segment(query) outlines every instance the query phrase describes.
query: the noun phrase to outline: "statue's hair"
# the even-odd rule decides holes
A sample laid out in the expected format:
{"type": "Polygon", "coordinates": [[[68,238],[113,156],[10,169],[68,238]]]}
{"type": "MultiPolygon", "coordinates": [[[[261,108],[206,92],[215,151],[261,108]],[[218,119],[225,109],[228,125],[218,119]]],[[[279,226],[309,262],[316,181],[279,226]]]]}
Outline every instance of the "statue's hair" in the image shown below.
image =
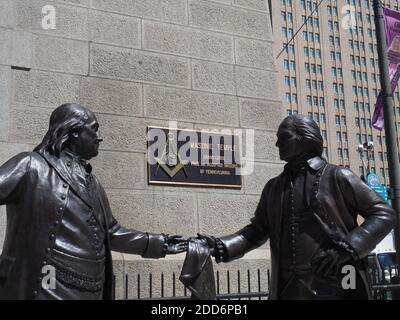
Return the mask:
{"type": "Polygon", "coordinates": [[[35,149],[35,151],[46,151],[55,156],[58,157],[63,149],[71,134],[77,131],[84,126],[89,118],[89,110],[81,105],[74,103],[66,103],[56,108],[51,114],[49,122],[49,128],[42,141],[35,149]]]}
{"type": "Polygon", "coordinates": [[[282,124],[286,122],[294,129],[298,137],[296,138],[300,141],[304,141],[312,154],[316,156],[321,156],[323,152],[323,138],[321,134],[320,129],[318,125],[314,120],[309,117],[302,115],[297,114],[293,114],[285,118],[282,122],[282,124]]]}

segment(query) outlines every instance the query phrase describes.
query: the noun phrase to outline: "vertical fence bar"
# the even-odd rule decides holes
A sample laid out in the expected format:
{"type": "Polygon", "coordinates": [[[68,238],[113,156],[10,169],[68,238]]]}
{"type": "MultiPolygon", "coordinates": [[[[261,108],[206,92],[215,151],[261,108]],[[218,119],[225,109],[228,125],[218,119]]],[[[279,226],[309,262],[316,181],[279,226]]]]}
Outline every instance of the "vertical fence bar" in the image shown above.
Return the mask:
{"type": "Polygon", "coordinates": [[[164,275],[165,274],[161,273],[161,297],[164,297],[164,275]]]}
{"type": "MultiPolygon", "coordinates": [[[[230,294],[230,274],[228,269],[227,272],[227,293],[230,294]]],[[[230,300],[229,297],[228,300],[230,300]]]]}
{"type": "MultiPolygon", "coordinates": [[[[261,278],[260,269],[257,269],[257,288],[259,294],[261,291],[261,278]]],[[[259,300],[261,300],[261,296],[259,296],[259,300]]]]}
{"type": "Polygon", "coordinates": [[[217,290],[217,294],[220,294],[220,279],[219,272],[218,270],[216,274],[217,290]]]}
{"type": "MultiPolygon", "coordinates": [[[[241,277],[240,270],[238,270],[237,273],[238,277],[237,280],[237,284],[238,292],[240,295],[241,291],[241,284],[240,286],[241,277]]],[[[240,296],[239,299],[240,300],[241,300],[240,296]]]]}
{"type": "Polygon", "coordinates": [[[128,286],[129,282],[128,275],[127,273],[125,276],[125,300],[129,299],[128,298],[128,286]]]}
{"type": "Polygon", "coordinates": [[[141,295],[141,285],[140,278],[140,274],[138,274],[137,277],[137,298],[140,299],[141,295]]]}
{"type": "MultiPolygon", "coordinates": [[[[250,271],[248,268],[247,273],[247,279],[248,289],[248,293],[252,292],[251,291],[251,282],[250,275],[250,271]]],[[[251,300],[251,297],[249,297],[249,300],[251,300]]]]}

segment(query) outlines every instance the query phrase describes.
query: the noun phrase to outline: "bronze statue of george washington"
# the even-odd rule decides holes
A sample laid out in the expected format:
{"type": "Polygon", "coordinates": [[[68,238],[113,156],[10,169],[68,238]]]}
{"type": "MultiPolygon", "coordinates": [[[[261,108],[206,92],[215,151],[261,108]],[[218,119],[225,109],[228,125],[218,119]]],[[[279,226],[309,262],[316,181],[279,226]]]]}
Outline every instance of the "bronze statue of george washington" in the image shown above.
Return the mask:
{"type": "Polygon", "coordinates": [[[253,218],[247,226],[233,234],[221,237],[199,236],[206,239],[213,252],[217,262],[228,262],[241,257],[249,251],[260,246],[269,240],[271,252],[271,285],[269,289],[269,298],[285,300],[304,299],[308,300],[319,299],[333,300],[342,299],[366,299],[371,298],[365,258],[374,248],[394,227],[395,214],[392,208],[349,169],[330,164],[322,157],[323,141],[318,125],[311,119],[300,115],[291,115],[284,119],[278,128],[276,145],[279,149],[280,158],[287,162],[282,173],[266,183],[253,218]],[[354,269],[355,286],[343,285],[344,279],[354,269]],[[364,221],[360,226],[357,222],[357,215],[364,217],[364,221]]]}

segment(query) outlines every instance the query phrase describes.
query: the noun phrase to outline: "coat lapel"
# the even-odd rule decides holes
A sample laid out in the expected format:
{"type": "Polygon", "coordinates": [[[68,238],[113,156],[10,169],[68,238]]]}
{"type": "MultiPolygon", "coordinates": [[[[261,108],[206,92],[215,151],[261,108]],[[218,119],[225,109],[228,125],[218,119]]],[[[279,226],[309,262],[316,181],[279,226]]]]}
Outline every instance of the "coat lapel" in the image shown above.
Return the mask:
{"type": "Polygon", "coordinates": [[[312,205],[313,199],[317,201],[317,193],[319,189],[319,182],[323,171],[326,165],[326,161],[319,157],[314,157],[307,161],[310,170],[307,170],[305,188],[305,197],[307,206],[312,205]]]}
{"type": "Polygon", "coordinates": [[[72,177],[71,171],[71,167],[69,167],[60,159],[53,156],[46,152],[38,152],[58,174],[74,191],[79,198],[84,202],[92,209],[92,203],[87,191],[86,187],[81,184],[72,177]]]}
{"type": "Polygon", "coordinates": [[[272,221],[273,221],[275,237],[276,237],[278,250],[280,245],[280,234],[281,230],[282,218],[284,199],[284,194],[286,175],[284,171],[277,179],[275,184],[273,194],[274,196],[272,200],[272,221]]]}

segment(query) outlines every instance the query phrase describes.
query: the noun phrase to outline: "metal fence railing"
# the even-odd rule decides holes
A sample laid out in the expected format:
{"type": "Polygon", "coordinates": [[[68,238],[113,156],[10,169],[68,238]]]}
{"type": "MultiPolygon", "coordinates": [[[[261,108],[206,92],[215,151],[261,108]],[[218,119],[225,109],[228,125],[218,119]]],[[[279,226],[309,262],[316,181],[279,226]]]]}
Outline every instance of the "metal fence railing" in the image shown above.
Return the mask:
{"type": "MultiPolygon", "coordinates": [[[[142,299],[150,300],[154,299],[159,300],[186,300],[191,299],[191,293],[179,280],[174,272],[169,280],[169,294],[166,294],[166,277],[164,273],[160,274],[158,280],[152,272],[145,276],[138,274],[134,276],[125,275],[123,282],[124,293],[122,299],[127,299],[131,300],[142,299]],[[155,279],[157,282],[157,293],[155,293],[155,279]]],[[[255,276],[249,269],[245,272],[238,270],[234,272],[228,270],[223,274],[224,278],[222,280],[222,272],[218,271],[215,274],[217,299],[222,300],[228,300],[235,299],[239,300],[244,299],[248,300],[255,299],[268,299],[268,293],[267,288],[269,288],[270,278],[270,271],[267,269],[267,283],[263,282],[261,270],[257,268],[255,276]],[[231,276],[235,272],[235,277],[231,276]]]]}
{"type": "Polygon", "coordinates": [[[399,273],[400,269],[399,265],[395,265],[382,269],[378,264],[372,267],[370,266],[368,270],[369,275],[372,285],[373,300],[400,300],[400,282],[399,273]]]}
{"type": "MultiPolygon", "coordinates": [[[[145,276],[138,274],[133,276],[126,273],[122,281],[123,293],[121,298],[125,300],[138,300],[142,299],[151,300],[186,300],[191,299],[191,293],[182,284],[175,273],[168,277],[163,272],[156,277],[152,272],[145,276]],[[168,278],[168,288],[166,284],[168,278]]],[[[219,300],[262,300],[268,298],[268,289],[270,286],[270,270],[267,270],[266,282],[259,268],[254,276],[249,269],[245,272],[238,270],[234,272],[228,270],[224,272],[217,271],[215,275],[217,298],[219,300]]],[[[368,275],[371,282],[373,300],[400,300],[400,267],[397,265],[382,269],[377,266],[368,268],[368,275]]],[[[114,291],[115,289],[115,275],[114,277],[114,291]]]]}

